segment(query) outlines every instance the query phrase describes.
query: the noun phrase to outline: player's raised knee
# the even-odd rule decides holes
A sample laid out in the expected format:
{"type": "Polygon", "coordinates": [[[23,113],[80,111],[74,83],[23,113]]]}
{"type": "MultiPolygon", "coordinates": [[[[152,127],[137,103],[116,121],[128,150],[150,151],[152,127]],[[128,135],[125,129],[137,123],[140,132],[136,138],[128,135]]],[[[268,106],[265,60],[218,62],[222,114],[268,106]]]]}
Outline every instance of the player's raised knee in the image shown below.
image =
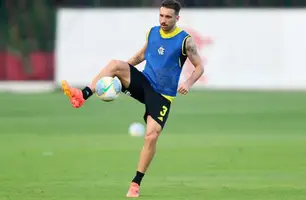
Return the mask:
{"type": "Polygon", "coordinates": [[[111,60],[109,64],[110,67],[111,65],[111,69],[116,72],[119,73],[126,70],[128,66],[125,62],[118,60],[114,60],[116,59],[112,60],[111,60]]]}
{"type": "Polygon", "coordinates": [[[111,69],[113,71],[117,71],[118,65],[119,65],[119,61],[114,59],[110,61],[108,65],[111,69]]]}

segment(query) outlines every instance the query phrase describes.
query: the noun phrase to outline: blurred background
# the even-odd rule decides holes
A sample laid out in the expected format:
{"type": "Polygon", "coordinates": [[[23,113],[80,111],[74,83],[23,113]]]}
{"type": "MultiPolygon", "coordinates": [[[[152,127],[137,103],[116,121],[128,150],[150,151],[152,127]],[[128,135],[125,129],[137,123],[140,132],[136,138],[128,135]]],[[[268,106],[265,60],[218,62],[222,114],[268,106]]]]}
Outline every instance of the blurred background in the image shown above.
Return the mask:
{"type": "MultiPolygon", "coordinates": [[[[144,179],[142,194],[145,199],[212,199],[217,200],[228,199],[306,200],[306,72],[306,25],[306,0],[179,0],[183,6],[179,25],[193,36],[205,65],[205,73],[187,96],[178,96],[173,104],[168,121],[159,141],[157,153],[151,168],[144,179]]],[[[128,128],[132,122],[142,122],[143,106],[123,93],[116,101],[105,103],[94,96],[80,109],[73,109],[58,87],[64,78],[76,87],[83,87],[111,59],[128,60],[142,45],[149,28],[158,24],[158,8],[162,0],[0,0],[0,193],[0,200],[67,199],[124,199],[125,193],[135,172],[143,138],[129,136],[128,128]]],[[[193,68],[188,61],[183,69],[181,82],[188,78],[193,68]]]]}
{"type": "MultiPolygon", "coordinates": [[[[25,1],[17,0],[1,0],[1,5],[0,60],[1,58],[0,73],[0,81],[29,81],[33,80],[48,81],[55,81],[56,67],[57,60],[61,60],[61,55],[55,58],[55,54],[61,51],[61,47],[67,43],[61,42],[63,30],[62,26],[67,27],[75,27],[82,26],[81,18],[73,17],[91,9],[92,13],[87,16],[96,14],[99,9],[109,10],[123,8],[140,11],[142,16],[157,10],[161,0],[68,0],[29,0],[25,1]],[[69,21],[67,21],[70,12],[66,12],[63,21],[61,17],[65,9],[80,12],[70,16],[69,21]],[[55,46],[59,47],[58,52],[55,46]]],[[[304,11],[299,9],[306,5],[306,1],[300,0],[285,0],[281,1],[271,0],[204,0],[182,0],[181,2],[187,14],[182,16],[181,25],[189,31],[196,38],[198,45],[201,51],[202,46],[208,46],[213,43],[214,37],[221,37],[214,42],[221,43],[226,36],[221,34],[221,29],[215,31],[217,26],[223,26],[225,30],[231,32],[231,29],[220,22],[220,12],[222,12],[221,17],[232,16],[236,13],[243,13],[240,15],[250,17],[249,24],[241,25],[245,22],[241,18],[238,22],[230,21],[226,24],[233,26],[240,26],[235,35],[242,34],[246,30],[248,26],[253,27],[252,32],[256,35],[254,31],[261,32],[258,27],[267,28],[271,25],[276,26],[278,32],[283,29],[283,25],[279,23],[282,18],[275,19],[275,10],[288,10],[290,16],[283,20],[284,22],[292,20],[292,11],[299,14],[298,18],[303,15],[304,11]],[[255,24],[251,24],[257,22],[251,14],[257,15],[262,20],[266,19],[271,21],[262,25],[255,24]],[[269,16],[268,18],[262,17],[262,14],[269,16]],[[215,27],[210,30],[212,23],[215,27]],[[235,9],[235,13],[230,11],[235,9]]],[[[132,22],[128,24],[141,34],[151,26],[158,22],[156,18],[152,17],[148,19],[150,25],[134,26],[132,22]]],[[[112,26],[116,27],[121,26],[124,28],[119,29],[113,28],[113,30],[121,31],[123,35],[129,38],[132,31],[122,32],[126,28],[123,21],[112,26]]],[[[267,40],[276,39],[272,36],[281,37],[281,33],[276,35],[268,28],[265,39],[267,40]]],[[[110,56],[115,56],[119,55],[121,59],[131,56],[133,50],[140,45],[132,48],[128,55],[112,53],[110,56]]],[[[223,44],[227,49],[221,48],[225,55],[232,45],[241,45],[233,43],[223,44]]],[[[111,23],[106,24],[100,23],[99,30],[103,31],[103,27],[109,27],[111,23]]],[[[262,41],[262,38],[254,38],[252,42],[262,41]]],[[[290,28],[284,31],[284,33],[296,31],[290,28]]],[[[129,16],[131,14],[127,9],[123,15],[129,16]]],[[[122,16],[112,17],[118,20],[122,16]]],[[[209,62],[203,54],[203,60],[209,62]]],[[[106,18],[101,15],[102,22],[106,18]]],[[[300,30],[302,35],[305,30],[300,30]]],[[[274,48],[268,45],[267,48],[274,48]]],[[[59,66],[63,61],[59,61],[59,66]]],[[[80,49],[85,47],[81,45],[80,49]]],[[[100,63],[104,63],[103,59],[100,63]]]]}

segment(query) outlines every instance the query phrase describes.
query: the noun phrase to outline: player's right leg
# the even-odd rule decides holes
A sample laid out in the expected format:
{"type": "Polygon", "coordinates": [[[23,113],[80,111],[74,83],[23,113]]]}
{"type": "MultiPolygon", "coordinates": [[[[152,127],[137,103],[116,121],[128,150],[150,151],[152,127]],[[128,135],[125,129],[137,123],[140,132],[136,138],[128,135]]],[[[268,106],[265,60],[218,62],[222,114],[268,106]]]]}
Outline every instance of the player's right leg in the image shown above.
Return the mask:
{"type": "Polygon", "coordinates": [[[95,92],[95,88],[97,81],[98,81],[103,77],[110,76],[112,77],[117,76],[120,80],[123,86],[123,87],[128,88],[130,84],[130,67],[128,63],[122,61],[116,60],[111,60],[108,65],[101,70],[91,82],[88,86],[81,90],[77,88],[74,88],[69,85],[67,81],[62,81],[62,91],[63,89],[65,95],[68,96],[73,107],[77,108],[81,107],[88,98],[95,92]]]}

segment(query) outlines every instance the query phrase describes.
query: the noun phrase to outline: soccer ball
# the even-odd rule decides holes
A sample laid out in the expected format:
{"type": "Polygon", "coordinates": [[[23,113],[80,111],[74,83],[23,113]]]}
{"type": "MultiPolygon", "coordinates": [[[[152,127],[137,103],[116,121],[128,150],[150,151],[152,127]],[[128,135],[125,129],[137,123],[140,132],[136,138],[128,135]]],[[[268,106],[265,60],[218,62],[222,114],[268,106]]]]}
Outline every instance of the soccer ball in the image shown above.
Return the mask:
{"type": "Polygon", "coordinates": [[[115,100],[119,95],[121,91],[122,85],[120,80],[116,77],[103,77],[96,83],[96,87],[95,92],[98,97],[102,100],[107,102],[115,100]]]}
{"type": "Polygon", "coordinates": [[[132,123],[129,127],[129,135],[135,137],[140,137],[144,136],[145,132],[145,128],[143,124],[136,122],[132,123]]]}

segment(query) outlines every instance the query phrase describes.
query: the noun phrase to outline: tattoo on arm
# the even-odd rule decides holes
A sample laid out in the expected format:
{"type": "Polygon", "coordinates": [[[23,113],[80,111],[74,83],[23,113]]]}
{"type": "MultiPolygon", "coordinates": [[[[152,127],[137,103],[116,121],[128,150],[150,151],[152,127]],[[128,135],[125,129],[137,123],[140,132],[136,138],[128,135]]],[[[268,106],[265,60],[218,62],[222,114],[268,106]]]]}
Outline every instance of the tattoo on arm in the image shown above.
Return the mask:
{"type": "Polygon", "coordinates": [[[144,60],[144,56],[146,48],[146,44],[142,49],[133,56],[128,62],[129,63],[134,66],[135,66],[143,62],[144,60]]]}
{"type": "Polygon", "coordinates": [[[144,52],[139,52],[135,58],[135,62],[137,62],[139,64],[144,61],[144,52]]]}
{"type": "Polygon", "coordinates": [[[139,52],[137,53],[127,62],[134,66],[138,65],[139,64],[144,60],[142,54],[139,52]]]}
{"type": "Polygon", "coordinates": [[[187,37],[186,46],[186,52],[188,57],[191,62],[195,65],[199,64],[200,60],[201,60],[198,52],[197,47],[195,43],[191,37],[189,37],[188,39],[187,37]]]}
{"type": "Polygon", "coordinates": [[[192,38],[188,38],[186,42],[186,50],[187,56],[195,68],[191,76],[188,80],[191,86],[192,85],[201,77],[204,72],[204,67],[200,56],[198,52],[197,47],[192,38]]]}

